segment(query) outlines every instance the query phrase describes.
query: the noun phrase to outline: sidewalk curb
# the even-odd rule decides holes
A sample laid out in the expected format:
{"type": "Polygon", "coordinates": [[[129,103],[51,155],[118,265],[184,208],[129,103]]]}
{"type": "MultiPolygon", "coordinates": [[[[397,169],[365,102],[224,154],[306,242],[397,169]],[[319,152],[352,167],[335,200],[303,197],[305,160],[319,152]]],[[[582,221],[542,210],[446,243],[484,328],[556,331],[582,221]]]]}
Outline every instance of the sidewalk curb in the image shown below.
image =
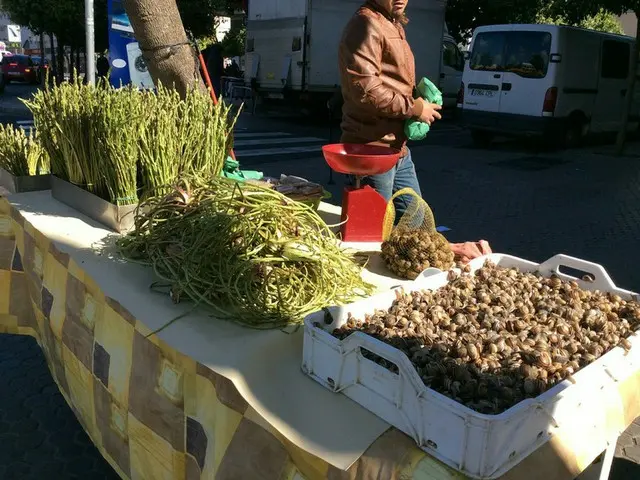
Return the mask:
{"type": "Polygon", "coordinates": [[[614,151],[594,150],[592,153],[596,155],[601,156],[621,158],[632,158],[636,159],[640,157],[640,152],[635,153],[631,151],[625,150],[621,155],[617,155],[614,151]]]}

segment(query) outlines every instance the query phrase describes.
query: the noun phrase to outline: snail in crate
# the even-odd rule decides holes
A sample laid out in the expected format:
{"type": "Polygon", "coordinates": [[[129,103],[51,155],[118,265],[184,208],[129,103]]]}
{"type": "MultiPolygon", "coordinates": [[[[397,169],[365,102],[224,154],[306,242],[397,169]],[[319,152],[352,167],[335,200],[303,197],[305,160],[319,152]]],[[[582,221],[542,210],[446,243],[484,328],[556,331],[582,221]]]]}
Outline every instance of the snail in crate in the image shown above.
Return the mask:
{"type": "MultiPolygon", "coordinates": [[[[349,316],[347,323],[331,333],[338,339],[343,340],[356,331],[361,331],[402,351],[409,359],[426,386],[478,412],[491,415],[501,413],[527,398],[534,398],[565,380],[575,382],[574,374],[618,346],[628,353],[632,347],[631,338],[640,330],[640,303],[635,299],[623,299],[619,294],[581,289],[576,281],[562,279],[555,275],[547,278],[536,272],[526,272],[513,268],[500,267],[488,261],[474,273],[468,267],[459,272],[449,271],[449,283],[436,290],[412,291],[396,291],[396,299],[389,308],[376,310],[362,319],[349,316]]],[[[372,354],[362,355],[393,371],[396,367],[372,354]]]]}

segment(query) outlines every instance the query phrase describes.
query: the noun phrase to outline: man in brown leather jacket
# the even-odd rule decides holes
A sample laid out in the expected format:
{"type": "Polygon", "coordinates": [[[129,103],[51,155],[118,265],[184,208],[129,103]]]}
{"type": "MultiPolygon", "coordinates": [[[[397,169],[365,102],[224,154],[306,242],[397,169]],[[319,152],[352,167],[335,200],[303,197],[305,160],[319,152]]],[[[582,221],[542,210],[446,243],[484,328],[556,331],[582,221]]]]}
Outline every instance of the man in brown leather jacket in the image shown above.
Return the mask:
{"type": "MultiPolygon", "coordinates": [[[[441,119],[440,106],[428,103],[422,98],[414,99],[414,89],[416,84],[415,59],[406,38],[404,27],[408,21],[405,12],[409,0],[368,0],[354,15],[345,28],[339,50],[339,66],[343,99],[342,142],[388,146],[402,151],[402,155],[395,168],[386,173],[365,178],[362,182],[369,185],[389,201],[394,193],[403,188],[411,188],[421,196],[421,191],[404,130],[406,119],[418,119],[429,124],[441,119]]],[[[490,252],[488,244],[483,241],[456,245],[454,249],[459,258],[467,260],[490,252]]],[[[411,197],[401,196],[394,202],[398,219],[408,207],[411,197]]]]}
{"type": "MultiPolygon", "coordinates": [[[[389,201],[394,191],[407,187],[413,188],[420,195],[420,189],[410,152],[406,145],[404,127],[407,119],[415,118],[430,124],[440,118],[440,107],[413,97],[416,81],[414,56],[407,41],[403,25],[407,23],[405,12],[407,0],[368,0],[356,13],[345,28],[339,51],[339,62],[343,99],[342,142],[384,145],[401,150],[403,154],[396,167],[388,173],[366,178],[367,182],[389,201]]],[[[397,205],[399,216],[406,209],[409,198],[400,197],[397,205]]]]}

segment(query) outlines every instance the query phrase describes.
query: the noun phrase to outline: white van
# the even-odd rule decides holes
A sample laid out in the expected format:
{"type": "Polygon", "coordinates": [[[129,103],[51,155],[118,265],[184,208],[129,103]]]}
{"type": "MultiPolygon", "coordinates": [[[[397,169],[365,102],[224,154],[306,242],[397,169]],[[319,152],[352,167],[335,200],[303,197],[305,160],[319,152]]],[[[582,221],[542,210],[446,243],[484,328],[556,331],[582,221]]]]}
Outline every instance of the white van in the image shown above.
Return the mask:
{"type": "Polygon", "coordinates": [[[443,95],[444,108],[455,108],[459,91],[462,81],[462,77],[465,63],[464,56],[454,39],[448,32],[446,25],[445,28],[442,47],[442,61],[440,79],[440,89],[443,95]]]}
{"type": "MultiPolygon", "coordinates": [[[[522,136],[541,135],[569,146],[576,145],[589,133],[615,132],[620,128],[629,75],[637,71],[637,63],[632,67],[633,38],[566,26],[536,25],[497,25],[481,27],[475,31],[468,60],[465,65],[458,101],[462,122],[471,129],[475,143],[486,146],[496,134],[522,136]]],[[[632,108],[630,129],[636,129],[640,104],[636,91],[632,108]]]]}

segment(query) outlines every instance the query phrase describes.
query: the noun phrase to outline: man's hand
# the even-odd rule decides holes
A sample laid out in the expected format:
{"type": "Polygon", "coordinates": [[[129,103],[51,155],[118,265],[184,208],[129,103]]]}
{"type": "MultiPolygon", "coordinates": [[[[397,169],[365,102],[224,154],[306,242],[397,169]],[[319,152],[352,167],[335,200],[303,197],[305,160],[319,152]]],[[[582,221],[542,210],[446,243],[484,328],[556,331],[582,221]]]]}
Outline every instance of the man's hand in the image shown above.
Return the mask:
{"type": "Polygon", "coordinates": [[[492,252],[488,242],[484,240],[481,240],[477,242],[469,242],[458,244],[451,244],[451,248],[455,256],[455,260],[466,264],[467,263],[474,259],[482,256],[491,254],[492,252]]]}
{"type": "Polygon", "coordinates": [[[440,120],[442,117],[439,111],[442,110],[442,106],[434,104],[428,102],[422,98],[419,98],[414,101],[423,103],[422,113],[419,120],[430,125],[437,120],[440,120]]]}

